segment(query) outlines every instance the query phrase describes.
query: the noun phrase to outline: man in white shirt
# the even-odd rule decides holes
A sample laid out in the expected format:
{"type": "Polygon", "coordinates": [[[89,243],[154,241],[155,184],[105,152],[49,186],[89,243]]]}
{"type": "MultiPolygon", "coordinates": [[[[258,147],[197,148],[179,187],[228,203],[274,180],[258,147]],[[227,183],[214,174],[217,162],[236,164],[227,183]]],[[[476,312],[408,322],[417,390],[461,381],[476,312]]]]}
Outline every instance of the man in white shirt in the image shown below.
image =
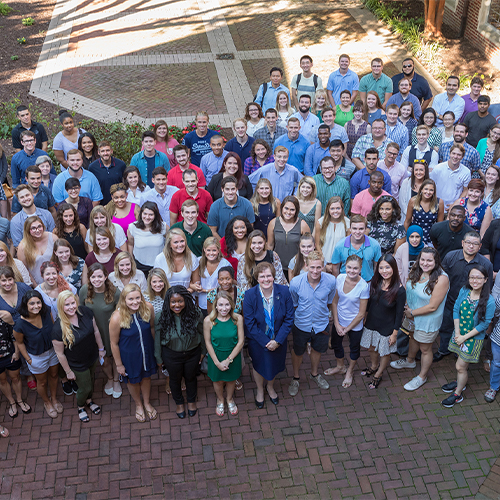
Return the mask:
{"type": "Polygon", "coordinates": [[[399,153],[399,144],[392,142],[386,146],[385,158],[378,162],[377,167],[387,172],[391,178],[391,193],[394,198],[399,201],[399,192],[402,182],[408,175],[407,169],[400,163],[396,159],[399,153]]]}
{"type": "Polygon", "coordinates": [[[439,162],[439,156],[437,152],[428,145],[428,140],[430,133],[429,128],[425,125],[420,125],[416,128],[417,146],[409,146],[403,151],[400,162],[404,167],[410,169],[415,159],[425,159],[429,167],[429,172],[432,171],[439,162]]]}
{"type": "Polygon", "coordinates": [[[164,222],[170,227],[170,212],[169,210],[172,197],[179,189],[176,187],[167,185],[167,170],[163,167],[156,167],[152,172],[152,182],[155,188],[143,193],[140,200],[140,207],[147,201],[150,201],[156,203],[161,216],[164,222]]]}
{"type": "Polygon", "coordinates": [[[433,100],[432,106],[438,115],[436,123],[436,127],[442,125],[443,114],[447,111],[453,111],[455,115],[456,121],[460,120],[465,108],[465,102],[463,98],[457,94],[460,85],[458,76],[450,76],[446,83],[446,92],[436,95],[433,100]]]}
{"type": "Polygon", "coordinates": [[[318,117],[310,112],[311,102],[311,97],[306,94],[299,96],[298,112],[297,112],[291,116],[298,118],[301,126],[301,133],[308,139],[310,143],[314,143],[316,139],[317,135],[316,128],[319,126],[320,122],[318,117]]]}

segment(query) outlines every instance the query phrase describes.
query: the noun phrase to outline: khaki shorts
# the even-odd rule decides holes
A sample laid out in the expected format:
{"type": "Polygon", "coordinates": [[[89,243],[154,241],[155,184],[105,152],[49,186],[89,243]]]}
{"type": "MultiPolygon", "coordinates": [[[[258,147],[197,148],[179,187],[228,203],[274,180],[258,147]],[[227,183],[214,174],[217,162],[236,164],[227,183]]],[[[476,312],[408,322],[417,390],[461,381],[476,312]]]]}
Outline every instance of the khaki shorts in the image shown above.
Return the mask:
{"type": "Polygon", "coordinates": [[[439,330],[438,330],[434,332],[427,332],[419,330],[415,330],[412,336],[412,337],[416,342],[429,344],[433,343],[436,339],[439,333],[439,330]]]}

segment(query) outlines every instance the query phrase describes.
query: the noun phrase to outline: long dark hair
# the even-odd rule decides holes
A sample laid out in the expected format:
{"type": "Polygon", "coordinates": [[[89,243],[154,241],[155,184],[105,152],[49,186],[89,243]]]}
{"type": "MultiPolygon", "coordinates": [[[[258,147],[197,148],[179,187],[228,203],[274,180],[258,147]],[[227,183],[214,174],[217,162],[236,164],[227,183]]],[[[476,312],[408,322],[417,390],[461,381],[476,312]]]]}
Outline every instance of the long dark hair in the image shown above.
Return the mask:
{"type": "Polygon", "coordinates": [[[156,203],[149,201],[147,201],[141,206],[137,222],[135,222],[135,226],[139,229],[143,230],[145,229],[145,225],[142,219],[142,215],[144,210],[146,209],[150,210],[154,213],[154,217],[153,221],[151,225],[151,234],[160,234],[162,229],[162,218],[159,212],[158,207],[156,203]]]}
{"type": "MultiPolygon", "coordinates": [[[[483,321],[486,315],[486,311],[489,298],[490,294],[490,288],[485,282],[481,290],[480,296],[475,312],[477,312],[479,322],[483,321]]],[[[468,279],[464,287],[469,290],[473,290],[470,285],[469,280],[470,273],[474,270],[478,271],[486,278],[488,278],[488,272],[484,266],[480,265],[475,265],[468,271],[468,279]]]]}
{"type": "Polygon", "coordinates": [[[435,264],[433,269],[430,273],[428,282],[423,291],[429,295],[432,294],[435,286],[439,278],[443,273],[439,254],[435,248],[431,247],[424,247],[415,261],[409,273],[408,280],[411,284],[412,288],[414,288],[421,278],[423,272],[420,266],[420,259],[423,253],[433,254],[435,264]]]}
{"type": "Polygon", "coordinates": [[[128,190],[130,187],[127,178],[128,175],[133,172],[137,173],[138,177],[138,181],[137,188],[140,192],[144,192],[146,187],[146,185],[142,179],[140,173],[139,169],[135,166],[129,166],[124,170],[123,177],[123,183],[126,187],[128,190]]]}
{"type": "Polygon", "coordinates": [[[78,139],[78,149],[84,154],[84,158],[85,158],[85,154],[82,147],[82,142],[83,138],[87,138],[87,137],[92,140],[93,146],[91,154],[91,158],[90,162],[92,162],[98,159],[99,158],[98,149],[97,143],[95,137],[89,132],[83,132],[78,139]]]}
{"type": "Polygon", "coordinates": [[[391,203],[392,208],[393,210],[390,222],[390,224],[394,224],[400,219],[401,213],[401,209],[396,199],[391,196],[384,195],[379,198],[375,203],[370,211],[367,216],[367,220],[373,223],[379,220],[383,220],[379,212],[380,208],[383,203],[391,203]]]}
{"type": "Polygon", "coordinates": [[[184,337],[188,337],[192,338],[196,335],[198,323],[201,315],[201,311],[196,305],[193,297],[184,286],[176,285],[171,287],[167,290],[159,322],[161,339],[170,340],[176,328],[175,321],[175,316],[170,307],[170,300],[172,296],[176,294],[182,296],[185,302],[185,307],[180,314],[180,335],[184,337]]]}
{"type": "Polygon", "coordinates": [[[29,316],[28,305],[28,301],[34,297],[38,298],[41,302],[41,308],[39,313],[42,318],[46,316],[51,312],[48,307],[45,303],[40,293],[36,290],[30,290],[22,296],[21,301],[17,309],[20,315],[26,318],[30,317],[29,316]]]}
{"type": "Polygon", "coordinates": [[[431,107],[427,107],[422,113],[418,121],[418,125],[425,125],[424,119],[425,115],[429,113],[433,115],[434,117],[434,122],[431,127],[428,128],[432,129],[436,124],[437,118],[437,114],[435,110],[431,107]]]}
{"type": "Polygon", "coordinates": [[[74,216],[74,220],[73,224],[76,231],[80,234],[80,221],[78,213],[74,206],[66,202],[64,202],[59,205],[56,216],[56,226],[57,236],[60,238],[64,238],[66,232],[65,230],[66,226],[63,219],[63,213],[67,210],[72,210],[74,216]]]}
{"type": "Polygon", "coordinates": [[[371,281],[370,290],[370,296],[378,301],[379,301],[382,294],[382,289],[383,279],[379,272],[379,267],[381,262],[385,261],[391,266],[393,273],[387,294],[387,302],[391,303],[395,300],[401,285],[397,263],[394,257],[388,253],[384,253],[378,261],[375,270],[374,275],[371,281]]]}
{"type": "Polygon", "coordinates": [[[252,232],[253,228],[247,217],[241,216],[235,216],[230,221],[226,227],[225,232],[225,238],[227,253],[230,257],[237,247],[237,241],[235,236],[233,232],[233,229],[235,222],[240,221],[244,222],[247,232],[247,239],[251,232],[252,232]]]}
{"type": "Polygon", "coordinates": [[[224,158],[220,171],[220,173],[226,172],[226,166],[228,159],[232,158],[235,159],[238,165],[238,170],[233,176],[237,181],[237,189],[242,189],[244,182],[243,170],[242,163],[240,158],[237,154],[233,152],[229,152],[224,158]]]}

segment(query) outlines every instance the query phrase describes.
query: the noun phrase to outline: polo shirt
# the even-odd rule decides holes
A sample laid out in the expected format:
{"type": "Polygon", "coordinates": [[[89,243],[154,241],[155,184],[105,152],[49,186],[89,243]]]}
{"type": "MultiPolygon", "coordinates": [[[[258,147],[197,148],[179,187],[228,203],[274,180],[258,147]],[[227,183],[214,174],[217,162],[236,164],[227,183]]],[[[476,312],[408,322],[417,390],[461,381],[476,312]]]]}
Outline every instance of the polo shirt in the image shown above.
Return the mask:
{"type": "MultiPolygon", "coordinates": [[[[21,184],[25,183],[25,175],[26,169],[30,166],[35,165],[37,159],[41,156],[45,156],[48,154],[41,149],[35,148],[32,154],[28,155],[23,149],[15,154],[13,156],[11,160],[11,173],[13,188],[17,187],[21,184]]],[[[51,172],[56,173],[53,166],[51,172]]]]}
{"type": "Polygon", "coordinates": [[[414,115],[417,120],[419,119],[422,113],[421,105],[419,99],[414,95],[410,92],[405,99],[399,91],[391,96],[387,102],[387,106],[392,104],[396,104],[400,108],[403,103],[408,102],[412,103],[414,112],[414,115]]]}
{"type": "Polygon", "coordinates": [[[319,140],[309,146],[306,152],[304,163],[304,175],[309,176],[314,176],[319,170],[319,163],[325,156],[329,156],[329,142],[325,149],[320,145],[319,140]]]}
{"type": "Polygon", "coordinates": [[[210,141],[211,137],[215,135],[220,135],[219,133],[211,129],[207,129],[207,134],[203,137],[199,137],[196,132],[196,129],[190,132],[182,139],[182,144],[187,146],[190,150],[191,158],[191,163],[195,164],[196,166],[200,166],[201,160],[204,155],[211,152],[210,141]]]}
{"type": "Polygon", "coordinates": [[[340,273],[345,273],[345,263],[348,256],[353,255],[358,255],[362,260],[362,264],[361,277],[367,282],[371,281],[374,273],[374,264],[381,258],[381,249],[379,243],[374,239],[366,235],[363,245],[357,250],[351,246],[351,235],[336,243],[332,257],[331,264],[341,264],[340,269],[340,273]]]}
{"type": "Polygon", "coordinates": [[[294,166],[287,163],[281,173],[278,172],[274,162],[273,162],[258,169],[249,176],[250,181],[255,192],[257,181],[262,178],[268,179],[272,185],[273,195],[281,201],[287,196],[295,194],[298,188],[298,184],[303,175],[294,166]]]}
{"type": "Polygon", "coordinates": [[[462,97],[465,103],[464,109],[463,113],[460,118],[459,121],[461,123],[463,122],[468,113],[478,111],[478,104],[477,99],[475,100],[472,99],[470,93],[463,96],[462,97]]]}
{"type": "Polygon", "coordinates": [[[449,166],[448,162],[444,162],[437,165],[430,174],[430,178],[435,181],[436,184],[437,196],[443,200],[446,213],[447,212],[451,204],[459,198],[465,186],[467,186],[471,179],[471,171],[461,163],[456,170],[452,170],[449,166]]]}
{"type": "Polygon", "coordinates": [[[343,90],[349,90],[352,96],[353,91],[359,90],[359,78],[357,74],[352,70],[348,69],[345,75],[340,74],[340,68],[330,74],[327,84],[327,90],[330,90],[332,92],[332,96],[336,105],[340,105],[340,95],[343,90]]]}
{"type": "MultiPolygon", "coordinates": [[[[167,185],[175,186],[179,189],[184,189],[183,176],[183,172],[178,164],[168,172],[167,181],[167,185]]],[[[188,168],[196,171],[198,178],[198,187],[201,188],[207,185],[205,177],[201,168],[195,165],[190,163],[188,168]]]]}
{"type": "Polygon", "coordinates": [[[126,166],[125,162],[115,157],[111,157],[111,163],[109,167],[105,166],[100,158],[99,158],[90,164],[88,169],[98,180],[103,195],[102,204],[105,205],[111,201],[110,189],[112,185],[124,182],[123,181],[123,176],[126,166]]]}
{"type": "Polygon", "coordinates": [[[39,123],[32,120],[30,128],[26,128],[19,122],[13,129],[11,133],[12,145],[14,149],[23,149],[20,138],[20,134],[24,131],[28,130],[36,134],[36,143],[35,145],[37,149],[42,149],[43,142],[48,142],[48,138],[47,134],[43,125],[39,123]]]}
{"type": "Polygon", "coordinates": [[[213,236],[212,232],[208,225],[202,222],[198,221],[197,223],[197,227],[192,234],[185,230],[184,227],[183,222],[178,222],[170,227],[172,228],[177,228],[181,229],[184,233],[186,237],[187,243],[189,248],[197,258],[202,256],[203,248],[204,241],[209,237],[213,236]]]}
{"type": "Polygon", "coordinates": [[[274,151],[275,141],[280,137],[287,134],[287,129],[276,123],[276,127],[273,137],[270,133],[267,125],[255,131],[253,135],[254,139],[260,139],[265,140],[270,147],[272,152],[274,151]]]}
{"type": "Polygon", "coordinates": [[[254,100],[254,102],[260,105],[262,109],[264,114],[268,108],[275,108],[278,93],[282,91],[286,92],[290,100],[290,92],[288,88],[281,83],[275,89],[270,81],[267,84],[267,89],[264,95],[263,88],[263,83],[259,88],[254,100]]]}
{"type": "Polygon", "coordinates": [[[221,155],[222,156],[218,157],[211,151],[203,156],[200,163],[200,168],[204,175],[207,186],[214,175],[220,172],[224,158],[227,156],[228,152],[229,151],[223,150],[221,155]]]}
{"type": "Polygon", "coordinates": [[[349,213],[351,203],[350,186],[347,180],[337,174],[334,179],[334,180],[329,183],[325,180],[322,174],[317,174],[312,177],[316,181],[317,193],[317,199],[321,202],[322,206],[321,207],[322,215],[324,215],[327,203],[332,196],[340,196],[344,204],[344,213],[349,213]]]}
{"type": "Polygon", "coordinates": [[[288,164],[295,166],[300,172],[304,172],[304,166],[305,156],[307,149],[310,145],[310,141],[300,133],[297,139],[292,141],[288,136],[288,134],[285,134],[277,139],[275,142],[275,149],[277,146],[281,146],[286,147],[289,152],[288,164]]]}
{"type": "MultiPolygon", "coordinates": [[[[415,72],[413,78],[411,79],[412,85],[410,93],[417,97],[419,101],[423,101],[427,100],[432,99],[433,95],[429,84],[426,79],[422,76],[415,72]]],[[[399,89],[399,82],[403,77],[407,77],[402,73],[400,73],[392,77],[393,87],[393,92],[397,93],[399,89]]]]}
{"type": "Polygon", "coordinates": [[[154,163],[154,168],[151,168],[152,166],[145,155],[145,150],[135,153],[130,162],[130,166],[136,166],[140,173],[142,181],[152,188],[154,187],[152,180],[152,171],[156,168],[161,166],[165,168],[168,172],[170,169],[170,162],[166,154],[155,150],[154,163]]]}
{"type": "Polygon", "coordinates": [[[292,116],[298,119],[301,127],[300,132],[301,136],[302,135],[311,143],[317,140],[317,128],[320,124],[319,118],[314,114],[310,112],[308,113],[306,118],[304,119],[303,115],[299,112],[295,112],[292,116]]]}
{"type": "MultiPolygon", "coordinates": [[[[357,194],[363,190],[368,189],[369,185],[368,183],[371,174],[364,168],[357,171],[352,177],[350,182],[351,190],[351,198],[353,199],[357,194]]],[[[392,188],[392,181],[390,176],[387,171],[383,170],[377,166],[375,170],[382,173],[384,177],[384,181],[383,188],[387,193],[391,194],[392,188]]]]}
{"type": "Polygon", "coordinates": [[[146,201],[150,201],[156,203],[161,216],[164,222],[170,227],[170,206],[171,200],[173,196],[179,189],[174,186],[168,186],[167,184],[165,193],[162,195],[155,189],[143,192],[141,196],[139,204],[141,207],[146,201]]]}
{"type": "Polygon", "coordinates": [[[214,202],[211,207],[207,220],[208,225],[217,228],[217,232],[220,237],[224,237],[226,227],[232,218],[236,216],[246,216],[252,225],[255,221],[255,215],[253,207],[250,201],[240,196],[238,196],[236,203],[230,207],[225,203],[224,196],[214,202]]]}
{"type": "Polygon", "coordinates": [[[375,79],[371,72],[360,79],[359,90],[361,92],[375,91],[379,96],[382,104],[385,100],[385,93],[393,93],[393,84],[391,78],[386,75],[382,72],[378,79],[375,79]]]}
{"type": "Polygon", "coordinates": [[[403,180],[407,178],[409,174],[407,170],[402,164],[397,161],[395,161],[394,165],[389,169],[386,164],[384,160],[380,160],[376,167],[388,173],[391,179],[391,193],[394,198],[399,201],[399,191],[403,180]]]}
{"type": "Polygon", "coordinates": [[[354,214],[359,214],[365,217],[369,214],[374,204],[381,196],[386,196],[391,194],[383,190],[379,196],[375,198],[370,194],[368,189],[364,189],[364,190],[358,193],[354,198],[352,204],[351,212],[354,214]]]}
{"type": "Polygon", "coordinates": [[[327,329],[329,322],[329,306],[332,302],[336,293],[336,278],[330,274],[322,272],[319,282],[314,289],[308,281],[308,272],[297,275],[291,280],[289,289],[295,309],[294,324],[299,329],[308,332],[313,332],[319,334],[327,329]]]}
{"type": "Polygon", "coordinates": [[[225,146],[224,149],[229,152],[234,152],[240,157],[242,165],[245,160],[249,157],[252,145],[255,140],[252,136],[247,136],[247,141],[243,145],[239,143],[236,137],[233,138],[228,141],[225,146]]]}
{"type": "MultiPolygon", "coordinates": [[[[435,96],[432,103],[432,108],[436,111],[437,115],[443,115],[447,111],[451,111],[454,113],[457,123],[463,113],[465,106],[465,102],[463,98],[457,94],[455,94],[451,102],[449,101],[447,92],[444,92],[435,96]]],[[[436,126],[442,125],[442,120],[438,118],[436,122],[436,126]]]]}
{"type": "Polygon", "coordinates": [[[198,189],[197,195],[193,198],[188,193],[184,187],[173,194],[170,204],[169,211],[178,215],[178,221],[182,221],[183,217],[181,211],[182,204],[189,199],[194,199],[197,203],[199,208],[199,213],[197,219],[206,224],[208,214],[213,201],[209,193],[203,189],[198,189]]]}
{"type": "Polygon", "coordinates": [[[45,231],[50,232],[54,231],[55,225],[54,220],[52,214],[47,210],[36,207],[35,213],[28,215],[23,209],[13,217],[10,224],[10,229],[11,237],[14,247],[18,247],[19,244],[23,238],[24,224],[27,219],[33,215],[37,215],[41,219],[45,226],[45,231]]]}
{"type": "MultiPolygon", "coordinates": [[[[48,188],[41,184],[37,193],[34,198],[34,203],[36,207],[41,208],[47,210],[55,205],[55,200],[52,193],[48,188]]],[[[16,195],[12,200],[12,213],[17,213],[21,211],[22,207],[19,202],[16,195]]]]}
{"type": "Polygon", "coordinates": [[[449,251],[462,249],[462,242],[464,235],[468,232],[473,230],[470,226],[464,223],[462,229],[457,232],[452,231],[449,226],[449,221],[441,221],[443,222],[438,222],[432,225],[430,232],[430,237],[433,245],[441,256],[441,262],[449,251]]]}
{"type": "MultiPolygon", "coordinates": [[[[89,198],[93,201],[99,201],[103,199],[102,192],[96,177],[89,171],[82,169],[82,174],[79,179],[81,186],[80,196],[89,198]]],[[[56,202],[61,203],[69,196],[65,189],[65,183],[71,176],[68,170],[60,173],[55,179],[52,191],[56,202]]]]}
{"type": "Polygon", "coordinates": [[[489,131],[493,125],[497,124],[495,118],[489,113],[484,117],[480,117],[477,111],[468,113],[463,121],[469,128],[468,134],[465,141],[475,149],[480,139],[486,138],[489,131]]]}

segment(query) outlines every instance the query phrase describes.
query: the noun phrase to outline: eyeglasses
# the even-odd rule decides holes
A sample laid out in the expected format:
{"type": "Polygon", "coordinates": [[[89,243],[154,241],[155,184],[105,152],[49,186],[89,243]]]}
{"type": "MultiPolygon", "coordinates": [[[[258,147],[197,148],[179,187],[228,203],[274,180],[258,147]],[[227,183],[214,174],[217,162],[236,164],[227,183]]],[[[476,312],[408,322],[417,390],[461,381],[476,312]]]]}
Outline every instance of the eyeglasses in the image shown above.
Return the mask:
{"type": "Polygon", "coordinates": [[[482,243],[479,242],[469,241],[464,241],[465,246],[466,245],[473,246],[478,246],[482,243]]]}
{"type": "Polygon", "coordinates": [[[414,66],[410,64],[408,65],[404,65],[401,67],[406,68],[411,68],[414,66]]]}
{"type": "Polygon", "coordinates": [[[23,139],[22,141],[23,145],[25,143],[31,143],[35,142],[35,139],[23,139]]]}
{"type": "Polygon", "coordinates": [[[482,281],[486,279],[486,278],[482,276],[480,277],[471,277],[473,276],[469,277],[469,281],[482,281]]]}
{"type": "Polygon", "coordinates": [[[398,152],[394,152],[388,151],[387,150],[386,155],[397,156],[398,154],[398,152]]]}

